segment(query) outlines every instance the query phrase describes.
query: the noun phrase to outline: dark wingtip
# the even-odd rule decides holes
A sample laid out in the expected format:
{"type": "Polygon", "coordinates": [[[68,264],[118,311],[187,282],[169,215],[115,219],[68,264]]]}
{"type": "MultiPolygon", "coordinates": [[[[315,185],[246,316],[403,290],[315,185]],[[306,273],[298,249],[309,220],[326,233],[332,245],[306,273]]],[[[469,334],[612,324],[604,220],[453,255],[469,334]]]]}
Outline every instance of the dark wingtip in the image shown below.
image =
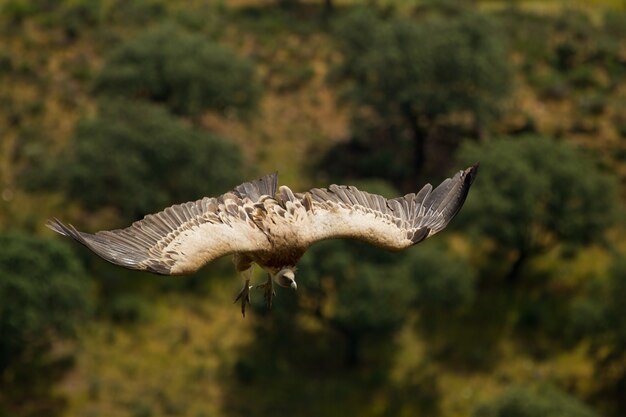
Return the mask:
{"type": "Polygon", "coordinates": [[[480,164],[480,162],[476,162],[475,164],[465,170],[464,173],[465,174],[467,179],[468,179],[468,185],[471,185],[477,175],[480,164]]]}
{"type": "Polygon", "coordinates": [[[477,176],[479,166],[479,162],[478,162],[461,172],[460,180],[463,181],[463,185],[460,191],[460,195],[456,204],[456,208],[452,211],[448,219],[448,222],[452,220],[458,213],[461,209],[464,204],[467,197],[472,184],[477,176]]]}

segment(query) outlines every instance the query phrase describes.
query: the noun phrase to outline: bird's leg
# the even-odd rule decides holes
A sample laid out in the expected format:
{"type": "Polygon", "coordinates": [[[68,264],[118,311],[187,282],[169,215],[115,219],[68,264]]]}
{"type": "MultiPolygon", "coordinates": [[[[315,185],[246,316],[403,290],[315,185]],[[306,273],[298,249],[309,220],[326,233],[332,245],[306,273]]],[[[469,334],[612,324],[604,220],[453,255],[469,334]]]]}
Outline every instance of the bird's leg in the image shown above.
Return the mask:
{"type": "Polygon", "coordinates": [[[240,300],[241,306],[241,311],[244,318],[245,316],[246,304],[250,305],[250,289],[253,287],[250,285],[253,269],[251,265],[250,267],[241,273],[245,281],[243,286],[241,290],[235,299],[235,303],[240,300]]]}
{"type": "Polygon", "coordinates": [[[257,286],[257,288],[262,288],[264,291],[264,296],[268,309],[271,308],[273,298],[276,294],[274,290],[273,281],[271,274],[268,274],[268,278],[267,281],[263,284],[257,286]]]}

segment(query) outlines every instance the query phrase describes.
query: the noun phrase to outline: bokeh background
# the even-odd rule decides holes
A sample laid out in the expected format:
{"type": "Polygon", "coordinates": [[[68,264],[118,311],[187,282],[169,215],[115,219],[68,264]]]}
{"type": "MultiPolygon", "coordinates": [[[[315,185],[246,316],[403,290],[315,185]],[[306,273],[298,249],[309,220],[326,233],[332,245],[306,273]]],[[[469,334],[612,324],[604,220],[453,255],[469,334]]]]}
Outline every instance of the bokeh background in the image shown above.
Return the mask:
{"type": "Polygon", "coordinates": [[[332,416],[616,417],[626,415],[626,226],[624,219],[626,164],[626,9],[625,1],[227,0],[1,0],[0,15],[0,416],[190,416],[332,416]],[[479,160],[482,167],[465,207],[447,231],[403,253],[392,254],[353,242],[331,241],[315,245],[299,264],[297,293],[280,289],[271,313],[263,307],[261,293],[253,293],[253,308],[244,320],[233,300],[241,285],[229,259],[222,259],[190,277],[164,277],[117,268],[45,228],[46,219],[55,216],[88,231],[120,227],[171,204],[222,193],[239,183],[278,170],[281,182],[297,190],[343,182],[391,197],[414,191],[427,182],[436,183],[479,160]]]}

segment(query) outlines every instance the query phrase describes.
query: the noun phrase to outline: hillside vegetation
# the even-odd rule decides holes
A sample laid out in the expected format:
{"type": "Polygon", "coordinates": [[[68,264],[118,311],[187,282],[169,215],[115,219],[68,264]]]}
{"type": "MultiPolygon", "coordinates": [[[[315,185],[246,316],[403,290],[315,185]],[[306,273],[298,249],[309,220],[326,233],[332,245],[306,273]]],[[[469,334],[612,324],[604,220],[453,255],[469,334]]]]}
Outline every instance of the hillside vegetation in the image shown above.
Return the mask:
{"type": "MultiPolygon", "coordinates": [[[[596,0],[574,8],[569,2],[240,0],[225,1],[107,0],[0,0],[0,412],[0,416],[330,416],[616,417],[626,415],[626,232],[624,219],[626,174],[626,3],[596,0]],[[445,232],[403,253],[388,253],[357,242],[329,241],[314,245],[297,266],[298,293],[279,289],[271,312],[265,308],[260,292],[252,293],[252,309],[243,320],[233,300],[241,284],[229,259],[222,259],[190,277],[164,277],[117,268],[45,228],[46,218],[57,217],[87,232],[122,227],[168,205],[221,193],[248,179],[278,170],[280,181],[296,190],[342,182],[391,197],[414,191],[427,182],[435,183],[480,160],[480,171],[463,211],[445,232]]],[[[266,279],[257,268],[254,280],[266,279]]]]}

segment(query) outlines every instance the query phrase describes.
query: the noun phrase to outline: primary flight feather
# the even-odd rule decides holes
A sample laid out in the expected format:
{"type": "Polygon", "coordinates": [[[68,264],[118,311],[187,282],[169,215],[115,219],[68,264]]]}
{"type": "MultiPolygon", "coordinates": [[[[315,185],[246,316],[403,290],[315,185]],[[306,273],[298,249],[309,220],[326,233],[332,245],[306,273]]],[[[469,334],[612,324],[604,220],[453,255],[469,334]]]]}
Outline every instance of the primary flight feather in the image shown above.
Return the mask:
{"type": "Polygon", "coordinates": [[[477,172],[477,164],[445,180],[435,189],[428,183],[419,192],[392,199],[361,191],[352,186],[332,185],[328,188],[315,188],[303,193],[295,193],[286,186],[277,187],[277,173],[267,175],[255,181],[247,182],[216,198],[206,197],[200,200],[172,206],[158,213],[148,215],[124,229],[98,232],[94,234],[84,233],[55,219],[48,221],[47,226],[58,233],[75,239],[109,262],[131,269],[143,270],[165,275],[189,274],[221,256],[233,254],[236,268],[246,279],[239,296],[243,315],[249,299],[250,282],[253,262],[267,271],[271,277],[262,286],[269,307],[274,294],[273,281],[284,287],[297,288],[294,271],[297,263],[309,246],[318,241],[337,238],[358,239],[388,250],[399,251],[418,243],[444,229],[461,208],[477,172]]]}

